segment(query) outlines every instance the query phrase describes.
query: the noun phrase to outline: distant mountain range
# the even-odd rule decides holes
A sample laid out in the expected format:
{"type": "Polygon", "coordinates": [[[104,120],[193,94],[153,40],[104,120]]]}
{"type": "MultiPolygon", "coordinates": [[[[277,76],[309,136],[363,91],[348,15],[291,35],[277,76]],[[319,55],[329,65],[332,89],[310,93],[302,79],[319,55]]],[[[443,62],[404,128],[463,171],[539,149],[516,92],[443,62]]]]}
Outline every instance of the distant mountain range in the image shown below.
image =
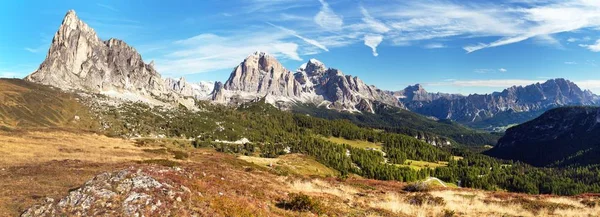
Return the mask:
{"type": "Polygon", "coordinates": [[[561,78],[525,86],[513,86],[502,91],[484,95],[476,94],[465,96],[453,94],[429,93],[423,89],[420,85],[410,86],[402,91],[392,93],[410,110],[427,116],[431,116],[440,119],[450,119],[474,127],[491,129],[499,127],[522,123],[536,117],[545,111],[556,107],[572,105],[600,105],[600,98],[588,90],[582,90],[573,82],[561,78]]]}
{"type": "Polygon", "coordinates": [[[600,164],[600,107],[563,107],[550,110],[534,120],[525,123],[508,129],[505,135],[499,141],[497,145],[486,153],[487,154],[495,157],[522,161],[537,166],[582,166],[594,164],[600,164]]]}
{"type": "Polygon", "coordinates": [[[310,104],[320,107],[341,111],[375,113],[375,104],[383,104],[394,107],[405,109],[438,119],[450,119],[477,128],[491,129],[521,123],[534,118],[548,109],[568,105],[598,105],[600,101],[598,96],[588,91],[584,91],[568,80],[556,79],[526,86],[514,86],[499,92],[483,95],[475,94],[467,96],[442,93],[429,93],[420,85],[410,86],[400,91],[384,91],[372,85],[365,84],[360,78],[346,75],[337,69],[327,67],[320,61],[312,59],[293,72],[285,68],[274,56],[261,52],[257,52],[250,55],[234,68],[228,80],[224,82],[210,82],[190,83],[182,79],[163,78],[154,68],[153,62],[146,64],[135,49],[118,39],[100,40],[93,29],[79,19],[74,11],[68,11],[52,42],[47,57],[37,70],[24,79],[30,81],[66,89],[74,89],[111,95],[132,94],[164,101],[176,101],[186,97],[234,105],[264,97],[266,101],[281,108],[290,108],[298,104],[310,104]]]}

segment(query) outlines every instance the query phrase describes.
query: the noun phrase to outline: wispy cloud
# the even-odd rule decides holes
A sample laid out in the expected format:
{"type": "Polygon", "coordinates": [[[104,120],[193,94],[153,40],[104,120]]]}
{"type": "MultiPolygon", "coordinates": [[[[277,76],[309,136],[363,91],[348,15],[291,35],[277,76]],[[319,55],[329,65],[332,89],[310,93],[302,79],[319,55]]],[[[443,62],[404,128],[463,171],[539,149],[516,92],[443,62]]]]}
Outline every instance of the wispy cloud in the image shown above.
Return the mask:
{"type": "Polygon", "coordinates": [[[19,78],[24,77],[21,74],[21,73],[6,71],[0,71],[0,78],[19,78]]]}
{"type": "Polygon", "coordinates": [[[120,11],[119,10],[109,5],[98,3],[97,6],[110,10],[116,12],[120,11]]]}
{"type": "Polygon", "coordinates": [[[372,49],[372,52],[373,56],[377,56],[379,55],[377,52],[377,47],[383,40],[383,36],[379,35],[365,35],[364,40],[364,44],[372,49]]]}
{"type": "Polygon", "coordinates": [[[383,23],[371,16],[369,12],[362,6],[360,6],[360,9],[363,16],[362,21],[373,31],[377,33],[385,33],[391,30],[387,25],[383,23]]]}
{"type": "Polygon", "coordinates": [[[266,33],[246,32],[246,34],[222,36],[214,34],[202,34],[189,38],[172,42],[173,51],[165,55],[149,58],[155,60],[157,70],[166,75],[175,77],[188,74],[202,73],[227,69],[231,69],[238,64],[246,57],[250,54],[256,51],[262,51],[267,52],[283,60],[289,59],[298,61],[302,60],[299,54],[299,44],[283,41],[288,36],[287,33],[266,33]]]}
{"type": "Polygon", "coordinates": [[[579,44],[580,47],[582,47],[586,48],[591,51],[594,52],[600,52],[600,39],[598,40],[593,44],[579,44]]]}
{"type": "Polygon", "coordinates": [[[24,48],[25,50],[29,52],[34,53],[46,52],[49,46],[50,45],[44,44],[37,47],[33,48],[28,47],[24,48]]]}
{"type": "Polygon", "coordinates": [[[499,68],[498,71],[501,72],[507,72],[508,70],[504,68],[499,68]]]}
{"type": "Polygon", "coordinates": [[[545,81],[543,80],[538,80],[516,79],[501,79],[495,80],[491,79],[489,80],[457,80],[438,82],[425,83],[426,85],[433,86],[443,86],[466,87],[501,87],[505,88],[513,86],[523,86],[545,81]]]}
{"type": "Polygon", "coordinates": [[[281,13],[280,16],[280,20],[285,21],[312,21],[313,19],[313,17],[309,17],[292,14],[286,13],[281,13]]]}
{"type": "Polygon", "coordinates": [[[319,48],[325,51],[329,51],[328,48],[323,45],[317,41],[312,39],[306,38],[300,35],[295,31],[287,28],[275,25],[271,23],[267,22],[267,24],[282,30],[287,33],[293,36],[302,40],[307,43],[319,48]]]}
{"type": "Polygon", "coordinates": [[[434,49],[445,48],[446,46],[444,44],[440,43],[429,43],[431,44],[426,44],[424,47],[428,49],[434,49]]]}
{"type": "MultiPolygon", "coordinates": [[[[539,80],[519,79],[500,79],[478,80],[448,80],[440,82],[433,82],[423,83],[427,86],[450,87],[460,88],[462,87],[485,88],[506,88],[514,86],[525,86],[538,83],[542,83],[551,78],[540,78],[539,80]]],[[[577,80],[573,82],[583,89],[588,89],[594,91],[600,91],[600,80],[577,80]]]]}
{"type": "Polygon", "coordinates": [[[564,63],[564,64],[571,65],[575,65],[578,63],[574,61],[567,61],[565,62],[564,63]]]}
{"type": "Polygon", "coordinates": [[[318,12],[314,18],[315,23],[319,25],[321,27],[327,30],[332,31],[337,31],[342,29],[343,25],[343,17],[339,15],[336,14],[330,7],[328,3],[324,0],[319,0],[322,6],[321,5],[321,10],[318,12]]]}

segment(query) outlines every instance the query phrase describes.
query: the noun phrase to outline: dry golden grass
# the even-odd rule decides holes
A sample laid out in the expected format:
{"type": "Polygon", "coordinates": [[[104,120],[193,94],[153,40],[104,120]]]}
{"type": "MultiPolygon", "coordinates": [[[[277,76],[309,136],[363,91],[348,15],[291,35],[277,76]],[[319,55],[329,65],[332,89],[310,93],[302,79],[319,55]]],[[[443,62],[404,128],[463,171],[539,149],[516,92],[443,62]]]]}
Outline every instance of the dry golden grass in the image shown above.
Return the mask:
{"type": "Polygon", "coordinates": [[[317,161],[311,157],[305,155],[299,154],[290,154],[281,156],[277,158],[266,158],[250,156],[239,156],[238,159],[253,163],[266,168],[275,167],[282,167],[282,169],[292,174],[296,174],[306,176],[319,176],[323,177],[336,176],[340,173],[339,172],[325,166],[317,161]]]}
{"type": "MultiPolygon", "coordinates": [[[[330,169],[303,155],[289,155],[274,159],[235,156],[217,152],[212,149],[189,149],[183,147],[178,151],[186,151],[190,156],[185,160],[176,161],[181,167],[195,176],[183,181],[194,193],[190,203],[194,210],[202,216],[315,216],[310,213],[284,210],[276,206],[277,202],[287,198],[289,193],[304,193],[323,204],[324,214],[330,216],[441,216],[448,211],[454,211],[457,216],[598,216],[600,207],[588,207],[579,202],[594,196],[569,197],[531,196],[527,195],[489,192],[469,189],[436,188],[428,193],[435,197],[443,198],[444,204],[433,205],[429,204],[413,205],[406,200],[418,193],[409,193],[401,190],[406,183],[371,180],[353,176],[344,181],[333,178],[312,178],[305,176],[282,176],[266,166],[270,164],[283,165],[307,175],[314,175],[317,167],[319,172],[330,169]]],[[[136,162],[151,159],[167,159],[174,160],[168,149],[176,149],[179,145],[148,142],[142,146],[133,141],[111,138],[94,134],[59,131],[34,131],[0,132],[0,216],[16,216],[33,204],[43,201],[45,197],[60,198],[92,177],[102,172],[118,170],[127,167],[144,167],[136,162]]]]}
{"type": "Polygon", "coordinates": [[[144,152],[142,148],[138,147],[131,141],[121,139],[111,138],[100,135],[85,133],[78,133],[62,131],[45,131],[23,132],[4,132],[0,131],[0,157],[0,166],[11,166],[45,162],[55,160],[62,160],[66,159],[102,163],[113,163],[126,161],[141,160],[151,158],[156,156],[155,154],[144,152]]]}
{"type": "Polygon", "coordinates": [[[129,166],[139,166],[133,161],[170,157],[157,154],[150,153],[135,145],[132,141],[114,138],[88,133],[78,133],[74,132],[45,130],[37,131],[23,131],[19,130],[9,132],[0,130],[0,172],[0,216],[16,216],[26,208],[48,197],[56,198],[65,195],[69,189],[75,188],[94,176],[105,171],[112,171],[129,166]]]}

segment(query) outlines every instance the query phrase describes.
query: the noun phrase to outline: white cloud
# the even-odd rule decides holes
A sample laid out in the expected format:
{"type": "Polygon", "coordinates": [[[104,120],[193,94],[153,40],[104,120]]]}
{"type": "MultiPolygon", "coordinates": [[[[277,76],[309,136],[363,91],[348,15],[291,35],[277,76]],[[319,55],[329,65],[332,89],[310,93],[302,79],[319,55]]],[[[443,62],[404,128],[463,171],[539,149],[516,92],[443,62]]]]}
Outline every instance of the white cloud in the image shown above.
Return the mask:
{"type": "Polygon", "coordinates": [[[596,93],[600,93],[600,80],[580,80],[582,81],[577,81],[575,82],[580,88],[585,89],[591,90],[595,92],[596,93]]]}
{"type": "Polygon", "coordinates": [[[580,44],[579,46],[586,48],[591,51],[594,52],[600,52],[600,39],[598,40],[593,44],[580,44]]]}
{"type": "Polygon", "coordinates": [[[571,65],[576,65],[577,63],[578,62],[571,61],[568,61],[564,62],[564,64],[571,65]]]}
{"type": "Polygon", "coordinates": [[[540,82],[545,82],[542,80],[529,80],[523,79],[525,80],[517,79],[501,79],[495,80],[492,79],[488,80],[458,80],[439,82],[426,83],[426,85],[435,86],[444,86],[467,87],[501,87],[505,88],[513,86],[523,86],[533,84],[540,82]]]}
{"type": "Polygon", "coordinates": [[[337,31],[342,29],[343,25],[343,17],[336,14],[330,7],[328,3],[323,0],[319,0],[322,5],[321,9],[314,18],[315,23],[316,23],[321,27],[327,30],[333,31],[337,31]]]}
{"type": "Polygon", "coordinates": [[[8,71],[0,71],[0,78],[19,78],[24,77],[21,74],[21,73],[12,72],[8,71]]]}
{"type": "Polygon", "coordinates": [[[372,49],[373,56],[377,56],[379,55],[377,52],[377,46],[382,42],[383,38],[383,36],[379,35],[365,35],[364,40],[364,44],[372,49]]]}
{"type": "MultiPolygon", "coordinates": [[[[478,80],[446,80],[442,82],[436,82],[424,83],[424,85],[433,86],[460,87],[468,87],[491,88],[507,88],[513,86],[525,86],[537,83],[541,83],[553,78],[540,78],[540,80],[516,79],[500,79],[478,80]]],[[[577,81],[572,81],[582,89],[599,90],[600,88],[600,80],[579,80],[577,81]]]]}
{"type": "Polygon", "coordinates": [[[425,48],[430,49],[434,49],[445,48],[446,46],[444,44],[440,43],[431,43],[426,45],[425,44],[425,48]]]}
{"type": "Polygon", "coordinates": [[[301,61],[299,44],[283,41],[289,35],[282,33],[264,33],[248,32],[244,34],[224,36],[213,34],[202,34],[185,39],[173,42],[171,47],[172,51],[164,55],[150,58],[155,60],[156,68],[162,74],[171,77],[177,77],[188,74],[192,74],[213,71],[231,69],[237,65],[250,54],[256,51],[263,51],[271,54],[282,60],[288,59],[291,60],[301,61]]]}
{"type": "Polygon", "coordinates": [[[377,33],[385,33],[391,30],[390,28],[383,23],[371,16],[367,10],[363,7],[361,5],[360,9],[363,16],[362,20],[363,20],[368,27],[377,33]]]}
{"type": "Polygon", "coordinates": [[[98,3],[97,6],[110,10],[116,12],[120,11],[119,10],[109,5],[102,4],[98,3]]]}
{"type": "Polygon", "coordinates": [[[25,50],[30,52],[33,53],[46,52],[49,46],[50,45],[44,44],[37,47],[33,48],[28,47],[24,48],[25,50]]]}
{"type": "Polygon", "coordinates": [[[504,68],[499,68],[498,71],[503,72],[507,72],[508,70],[504,68]]]}
{"type": "Polygon", "coordinates": [[[280,20],[285,21],[310,21],[314,19],[312,17],[308,17],[302,16],[286,13],[281,13],[280,16],[280,20]]]}
{"type": "Polygon", "coordinates": [[[491,69],[475,69],[474,72],[477,73],[482,74],[495,73],[495,70],[491,69]]]}
{"type": "Polygon", "coordinates": [[[298,34],[296,31],[272,24],[267,22],[267,24],[280,29],[287,33],[304,41],[307,43],[319,48],[325,51],[329,51],[328,48],[323,45],[317,41],[312,39],[306,38],[298,34]]]}

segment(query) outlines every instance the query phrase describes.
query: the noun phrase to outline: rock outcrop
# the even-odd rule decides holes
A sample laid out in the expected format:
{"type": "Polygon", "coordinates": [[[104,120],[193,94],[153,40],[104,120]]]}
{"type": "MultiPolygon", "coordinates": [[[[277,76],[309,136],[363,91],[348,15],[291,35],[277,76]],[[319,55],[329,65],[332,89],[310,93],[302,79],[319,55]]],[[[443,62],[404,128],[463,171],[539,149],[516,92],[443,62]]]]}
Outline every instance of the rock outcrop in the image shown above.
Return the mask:
{"type": "Polygon", "coordinates": [[[312,59],[301,66],[295,74],[284,68],[273,56],[260,52],[256,52],[248,57],[233,70],[230,77],[221,88],[215,87],[212,98],[216,101],[223,103],[255,100],[257,98],[266,97],[268,102],[281,104],[281,102],[291,104],[299,102],[325,106],[332,109],[350,111],[357,111],[374,112],[372,102],[377,101],[398,107],[402,105],[391,95],[373,86],[366,85],[361,79],[344,74],[339,70],[325,67],[320,61],[312,59]]]}
{"type": "Polygon", "coordinates": [[[31,207],[20,216],[24,217],[47,216],[173,216],[187,216],[190,209],[184,208],[191,195],[191,190],[177,181],[185,179],[190,175],[179,169],[151,167],[150,168],[138,169],[132,168],[110,173],[103,173],[90,180],[77,190],[72,191],[64,198],[57,200],[48,197],[45,203],[31,207]],[[174,180],[173,177],[180,177],[174,180]]]}
{"type": "Polygon", "coordinates": [[[133,47],[118,39],[101,40],[92,28],[78,18],[75,12],[71,10],[66,15],[59,29],[54,36],[46,58],[36,71],[25,78],[26,80],[43,84],[50,85],[64,89],[75,89],[98,93],[106,91],[129,92],[142,95],[155,96],[160,96],[166,93],[164,82],[160,75],[153,67],[153,63],[145,64],[141,56],[133,47]]]}
{"type": "Polygon", "coordinates": [[[180,79],[166,78],[165,81],[166,89],[182,96],[189,96],[193,97],[197,99],[208,99],[215,85],[215,82],[210,82],[202,81],[198,83],[191,83],[186,81],[184,77],[178,78],[180,79]]]}

